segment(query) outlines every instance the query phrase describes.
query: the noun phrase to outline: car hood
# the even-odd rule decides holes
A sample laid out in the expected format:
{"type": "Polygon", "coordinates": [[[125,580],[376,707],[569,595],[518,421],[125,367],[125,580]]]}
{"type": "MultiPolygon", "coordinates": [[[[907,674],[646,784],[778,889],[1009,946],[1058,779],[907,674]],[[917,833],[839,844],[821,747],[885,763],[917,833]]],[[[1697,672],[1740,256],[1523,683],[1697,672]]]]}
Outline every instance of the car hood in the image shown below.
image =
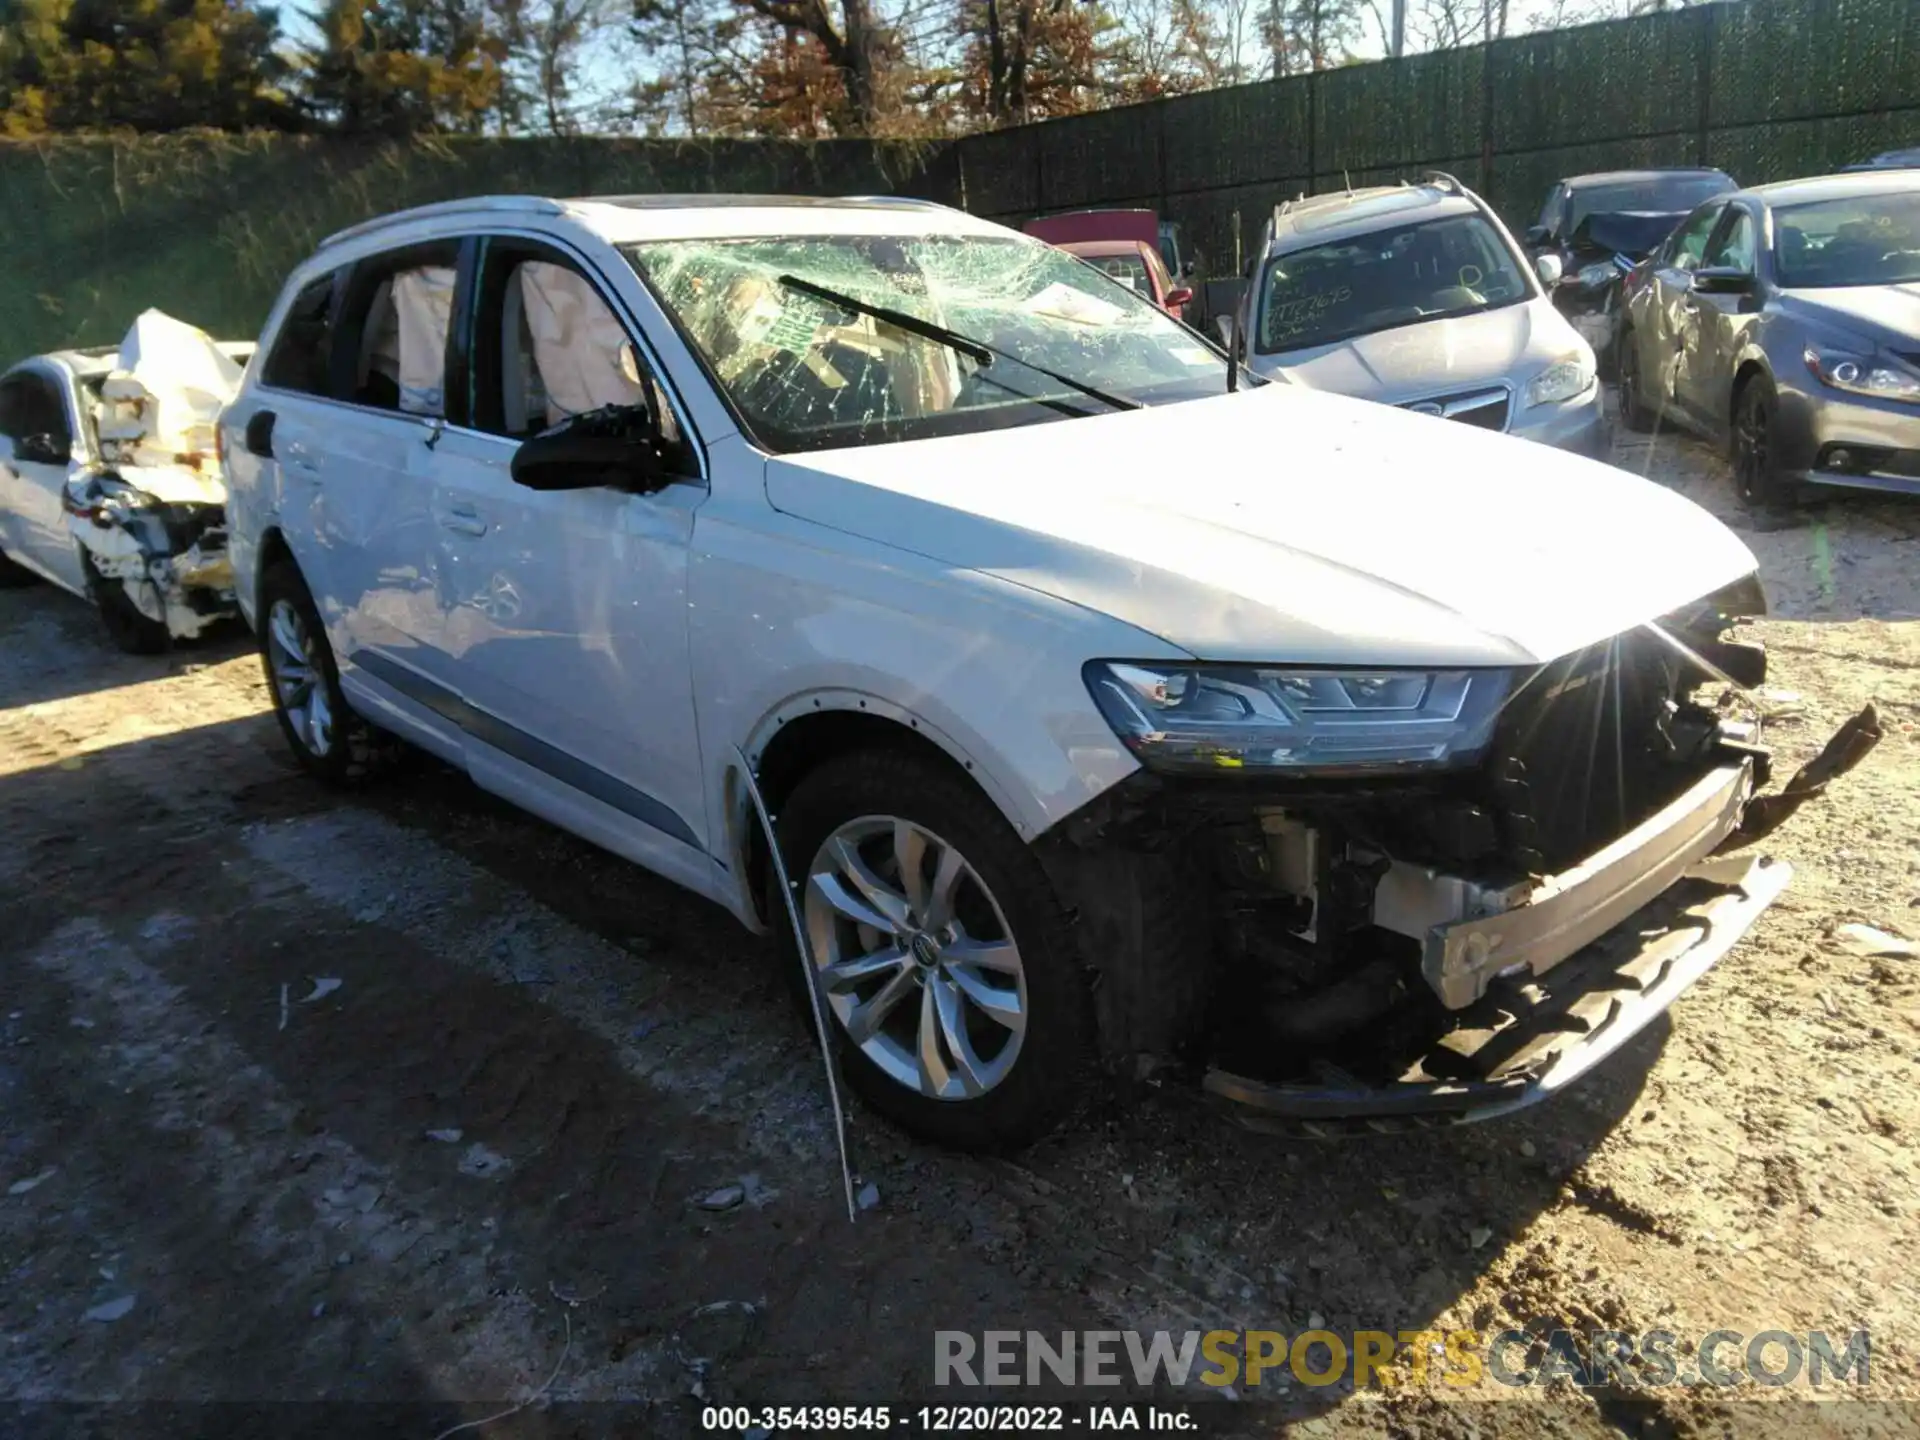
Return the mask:
{"type": "Polygon", "coordinates": [[[1280,385],[1171,406],[945,438],[779,457],[767,462],[767,497],[778,511],[958,568],[985,573],[1122,620],[1203,658],[1330,663],[1499,665],[1541,662],[1671,611],[1753,571],[1755,559],[1731,532],[1690,501],[1607,465],[1470,426],[1280,385]]]}
{"type": "Polygon", "coordinates": [[[1484,386],[1511,378],[1523,385],[1536,371],[1576,347],[1578,339],[1550,303],[1541,299],[1450,319],[1429,320],[1361,336],[1322,347],[1257,358],[1257,368],[1280,370],[1296,382],[1333,393],[1395,404],[1484,386]],[[1529,369],[1523,363],[1531,356],[1540,362],[1529,369]],[[1527,373],[1509,377],[1515,369],[1527,369],[1527,373]]]}
{"type": "Polygon", "coordinates": [[[1823,323],[1869,337],[1881,343],[1920,340],[1920,283],[1893,285],[1785,290],[1782,297],[1782,310],[1796,318],[1815,325],[1823,323]]]}

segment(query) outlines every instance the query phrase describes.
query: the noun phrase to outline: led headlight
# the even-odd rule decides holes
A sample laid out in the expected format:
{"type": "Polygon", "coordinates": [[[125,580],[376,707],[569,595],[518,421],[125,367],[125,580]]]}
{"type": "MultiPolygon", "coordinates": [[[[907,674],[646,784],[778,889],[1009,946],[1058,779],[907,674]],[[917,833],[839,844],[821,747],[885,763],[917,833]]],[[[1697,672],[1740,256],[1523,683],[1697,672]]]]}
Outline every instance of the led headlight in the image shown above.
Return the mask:
{"type": "Polygon", "coordinates": [[[1497,670],[1347,670],[1095,661],[1085,667],[1084,676],[1097,706],[1118,736],[1144,765],[1157,770],[1214,772],[1239,769],[1287,773],[1359,773],[1443,768],[1472,762],[1486,749],[1509,684],[1508,672],[1497,670]]]}
{"type": "Polygon", "coordinates": [[[1567,401],[1585,393],[1595,382],[1595,369],[1590,352],[1566,357],[1549,366],[1533,379],[1527,389],[1527,402],[1531,406],[1567,401]]]}
{"type": "Polygon", "coordinates": [[[1833,388],[1878,398],[1920,403],[1920,375],[1869,356],[1830,348],[1809,346],[1803,357],[1810,370],[1824,383],[1833,388]]]}

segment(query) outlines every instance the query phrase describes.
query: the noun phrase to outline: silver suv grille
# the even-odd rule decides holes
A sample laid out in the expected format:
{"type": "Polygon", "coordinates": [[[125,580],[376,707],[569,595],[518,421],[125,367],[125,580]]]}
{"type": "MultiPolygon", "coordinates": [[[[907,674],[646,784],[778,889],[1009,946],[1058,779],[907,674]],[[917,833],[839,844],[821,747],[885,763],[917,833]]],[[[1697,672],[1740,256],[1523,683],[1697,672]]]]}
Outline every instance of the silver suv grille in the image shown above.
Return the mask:
{"type": "Polygon", "coordinates": [[[1505,387],[1501,387],[1427,398],[1404,404],[1400,407],[1422,413],[1436,415],[1492,430],[1503,431],[1507,428],[1510,410],[1510,393],[1505,387]]]}

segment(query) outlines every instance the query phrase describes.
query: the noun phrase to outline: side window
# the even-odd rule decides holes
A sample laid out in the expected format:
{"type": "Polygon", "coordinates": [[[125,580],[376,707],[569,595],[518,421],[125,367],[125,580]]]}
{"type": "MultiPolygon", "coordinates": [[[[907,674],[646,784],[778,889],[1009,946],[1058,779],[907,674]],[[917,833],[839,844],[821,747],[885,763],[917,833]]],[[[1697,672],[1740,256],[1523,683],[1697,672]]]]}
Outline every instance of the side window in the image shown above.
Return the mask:
{"type": "Polygon", "coordinates": [[[1666,262],[1669,266],[1690,272],[1700,266],[1707,241],[1724,208],[1723,203],[1704,206],[1687,219],[1669,241],[1666,262]]]}
{"type": "Polygon", "coordinates": [[[1755,254],[1755,230],[1752,216],[1743,209],[1735,209],[1730,214],[1726,224],[1715,238],[1704,259],[1705,266],[1730,268],[1751,274],[1754,268],[1755,254]]]}
{"type": "Polygon", "coordinates": [[[688,475],[698,473],[666,396],[601,289],[577,265],[556,251],[524,242],[489,240],[474,295],[471,420],[476,429],[523,439],[579,414],[609,406],[644,406],[656,419],[671,454],[677,453],[688,475]]]}
{"type": "Polygon", "coordinates": [[[1567,195],[1566,186],[1557,184],[1551,189],[1538,218],[1537,224],[1547,230],[1550,236],[1559,235],[1563,218],[1563,205],[1567,195]]]}
{"type": "Polygon", "coordinates": [[[27,433],[21,423],[24,413],[24,376],[13,376],[0,381],[0,435],[12,440],[27,433]]]}
{"type": "Polygon", "coordinates": [[[63,452],[71,450],[73,440],[66,405],[58,387],[40,375],[22,372],[0,383],[0,429],[11,441],[42,435],[50,437],[54,448],[63,452]]]}
{"type": "Polygon", "coordinates": [[[334,291],[340,272],[334,272],[304,286],[291,304],[261,371],[262,384],[281,389],[324,395],[329,391],[334,291]]]}
{"type": "Polygon", "coordinates": [[[455,240],[412,246],[355,263],[343,288],[329,364],[333,395],[361,405],[425,417],[444,417],[448,343],[459,246],[455,240]]]}

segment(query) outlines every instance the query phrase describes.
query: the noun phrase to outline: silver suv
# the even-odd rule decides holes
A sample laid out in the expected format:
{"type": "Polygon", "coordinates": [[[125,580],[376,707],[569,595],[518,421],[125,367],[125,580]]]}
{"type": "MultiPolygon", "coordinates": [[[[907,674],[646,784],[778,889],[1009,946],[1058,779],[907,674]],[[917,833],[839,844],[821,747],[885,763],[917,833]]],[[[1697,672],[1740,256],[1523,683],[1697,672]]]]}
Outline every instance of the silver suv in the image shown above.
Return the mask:
{"type": "Polygon", "coordinates": [[[1541,257],[1537,274],[1505,226],[1477,196],[1449,176],[1426,183],[1340,192],[1281,204],[1264,227],[1234,337],[1251,370],[1313,387],[1444,417],[1599,457],[1607,453],[1608,437],[1593,351],[1554,307],[1541,285],[1559,279],[1558,257],[1541,257]]]}

